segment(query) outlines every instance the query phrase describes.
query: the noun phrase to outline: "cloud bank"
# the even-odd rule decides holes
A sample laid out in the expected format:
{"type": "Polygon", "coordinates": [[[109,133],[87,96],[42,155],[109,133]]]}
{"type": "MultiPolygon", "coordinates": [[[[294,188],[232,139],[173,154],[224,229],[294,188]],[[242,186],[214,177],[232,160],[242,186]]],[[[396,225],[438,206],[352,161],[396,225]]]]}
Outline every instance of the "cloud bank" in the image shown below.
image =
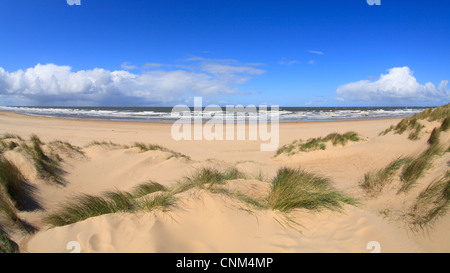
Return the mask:
{"type": "Polygon", "coordinates": [[[423,85],[417,82],[410,68],[406,66],[404,67],[396,67],[389,69],[387,74],[382,74],[379,79],[374,81],[368,80],[363,80],[346,84],[339,87],[336,92],[338,96],[335,100],[342,101],[383,102],[391,104],[419,103],[423,102],[436,103],[447,103],[450,99],[450,93],[447,89],[448,80],[441,81],[437,89],[434,84],[428,82],[423,85]]]}
{"type": "MultiPolygon", "coordinates": [[[[18,105],[61,106],[71,105],[100,106],[112,106],[169,105],[180,102],[191,96],[197,95],[201,96],[245,93],[236,87],[236,85],[244,84],[254,76],[264,73],[265,71],[236,61],[230,65],[219,62],[205,59],[192,66],[192,70],[182,69],[171,66],[169,70],[163,70],[162,65],[145,67],[159,69],[143,71],[138,74],[123,70],[111,71],[100,68],[88,70],[73,71],[70,66],[61,66],[54,64],[38,64],[34,67],[13,72],[9,72],[0,67],[0,104],[18,105]]],[[[125,62],[122,67],[131,68],[135,69],[137,67],[125,62]]]]}

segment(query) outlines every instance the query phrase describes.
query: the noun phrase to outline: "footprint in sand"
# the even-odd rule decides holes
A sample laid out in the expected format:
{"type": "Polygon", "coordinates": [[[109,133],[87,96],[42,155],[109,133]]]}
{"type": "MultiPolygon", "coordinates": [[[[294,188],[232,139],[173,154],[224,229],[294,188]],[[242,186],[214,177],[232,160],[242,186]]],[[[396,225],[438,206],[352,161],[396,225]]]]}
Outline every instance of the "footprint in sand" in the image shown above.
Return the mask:
{"type": "Polygon", "coordinates": [[[100,232],[102,233],[97,233],[91,236],[88,240],[88,247],[92,249],[95,252],[102,252],[114,250],[111,241],[111,237],[109,233],[110,232],[100,232]]]}

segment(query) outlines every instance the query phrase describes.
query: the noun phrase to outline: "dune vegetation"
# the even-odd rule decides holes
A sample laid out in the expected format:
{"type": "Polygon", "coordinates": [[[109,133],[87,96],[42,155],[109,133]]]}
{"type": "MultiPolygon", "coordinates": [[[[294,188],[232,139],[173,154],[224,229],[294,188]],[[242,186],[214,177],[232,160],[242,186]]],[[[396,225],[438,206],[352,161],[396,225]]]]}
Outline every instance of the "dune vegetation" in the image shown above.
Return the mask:
{"type": "Polygon", "coordinates": [[[412,160],[411,158],[398,158],[391,162],[389,165],[382,169],[375,171],[369,172],[365,174],[363,180],[359,181],[359,186],[364,190],[365,194],[372,197],[376,196],[381,193],[386,186],[390,185],[393,181],[394,176],[400,168],[412,160]]]}
{"type": "Polygon", "coordinates": [[[283,168],[279,170],[276,176],[272,179],[270,194],[259,198],[253,198],[244,194],[226,190],[222,186],[230,180],[245,178],[244,174],[235,168],[230,168],[222,171],[212,168],[201,168],[172,187],[168,188],[154,182],[145,183],[137,186],[130,192],[118,191],[108,191],[97,196],[83,194],[72,198],[63,204],[60,209],[44,217],[44,223],[51,227],[62,226],[78,222],[88,218],[110,213],[125,212],[148,211],[156,209],[168,210],[176,205],[177,195],[193,189],[204,190],[214,194],[221,194],[242,202],[255,209],[263,209],[274,210],[287,213],[293,210],[302,208],[310,210],[330,209],[339,210],[343,204],[357,204],[356,200],[333,188],[330,180],[297,169],[283,168]]]}
{"type": "Polygon", "coordinates": [[[419,228],[423,228],[433,223],[440,217],[441,217],[447,213],[450,202],[450,172],[448,172],[443,176],[435,180],[424,189],[418,196],[415,204],[411,210],[410,215],[412,219],[412,223],[414,227],[419,228]]]}
{"type": "MultiPolygon", "coordinates": [[[[404,220],[411,225],[413,230],[421,230],[431,226],[441,217],[447,213],[450,201],[450,174],[449,170],[437,177],[431,182],[426,183],[420,182],[424,178],[427,171],[435,167],[435,162],[442,159],[450,150],[448,144],[442,140],[442,133],[447,131],[450,125],[450,104],[433,109],[431,108],[412,117],[403,119],[397,126],[393,126],[386,131],[393,130],[399,134],[418,125],[407,127],[412,124],[417,124],[417,120],[440,121],[440,126],[435,127],[431,132],[427,141],[428,145],[424,151],[416,155],[407,157],[398,158],[382,169],[377,171],[366,173],[363,179],[359,182],[359,186],[368,197],[373,198],[378,197],[387,186],[395,182],[396,192],[397,196],[401,194],[404,199],[411,197],[414,201],[412,207],[408,208],[403,208],[398,214],[399,218],[404,220]],[[417,187],[421,188],[419,195],[415,197],[411,196],[410,192],[417,187]]],[[[417,194],[418,189],[413,194],[417,194]]]]}
{"type": "Polygon", "coordinates": [[[326,145],[327,142],[331,142],[333,146],[340,145],[345,146],[349,141],[353,142],[357,142],[361,140],[361,136],[359,136],[356,132],[350,131],[343,134],[336,133],[332,133],[324,137],[315,138],[311,138],[306,141],[298,140],[293,141],[291,144],[287,144],[283,146],[276,151],[276,156],[286,153],[286,154],[291,155],[301,152],[306,152],[318,150],[325,150],[327,146],[326,145]]]}
{"type": "Polygon", "coordinates": [[[356,200],[333,188],[330,180],[307,172],[299,169],[285,168],[281,168],[272,182],[271,190],[267,200],[267,207],[273,210],[277,210],[283,212],[288,212],[294,209],[302,208],[311,210],[326,209],[340,209],[343,204],[357,205],[356,200]]]}
{"type": "Polygon", "coordinates": [[[77,195],[63,205],[56,211],[49,214],[44,217],[43,222],[51,227],[62,226],[72,224],[89,218],[106,214],[121,212],[133,212],[141,210],[150,211],[157,208],[167,208],[175,204],[175,199],[171,193],[166,191],[166,187],[154,182],[149,182],[139,185],[134,188],[132,192],[127,192],[118,190],[112,191],[107,191],[98,196],[85,194],[77,195]]]}
{"type": "MultiPolygon", "coordinates": [[[[211,167],[198,167],[202,162],[190,161],[190,157],[157,144],[147,144],[138,142],[128,145],[117,144],[110,141],[94,141],[81,148],[66,141],[56,140],[45,143],[36,135],[31,135],[26,139],[14,134],[2,134],[0,138],[0,252],[19,252],[15,233],[31,234],[37,229],[25,221],[27,214],[21,213],[42,209],[35,195],[36,185],[46,189],[54,185],[56,190],[67,185],[65,169],[81,158],[88,164],[92,153],[89,147],[100,146],[121,159],[121,152],[116,149],[134,149],[126,155],[138,154],[139,164],[147,168],[150,161],[144,156],[147,151],[153,161],[155,157],[151,151],[159,151],[157,164],[171,158],[182,158],[187,159],[174,162],[177,166],[195,168],[193,172],[183,177],[181,172],[177,182],[168,187],[153,181],[147,181],[125,191],[117,189],[89,194],[81,193],[70,197],[39,216],[39,228],[51,228],[70,225],[90,218],[108,214],[160,211],[165,212],[181,206],[187,197],[201,195],[220,196],[222,200],[233,201],[226,203],[252,213],[269,211],[288,220],[298,210],[315,212],[325,210],[340,212],[347,206],[358,206],[362,201],[334,187],[332,180],[302,168],[272,166],[271,175],[260,173],[255,179],[255,174],[249,175],[236,167],[224,167],[221,162],[211,167]],[[36,180],[28,183],[29,176],[36,180]],[[21,172],[28,170],[26,178],[21,172]],[[260,181],[261,189],[256,186],[260,181]]],[[[450,196],[450,171],[442,173],[450,151],[448,130],[450,126],[450,104],[441,107],[429,109],[412,117],[403,119],[396,125],[384,131],[382,135],[392,131],[396,134],[409,133],[408,139],[424,139],[418,142],[410,154],[400,156],[391,161],[385,161],[385,167],[355,176],[361,193],[366,197],[365,201],[374,203],[385,200],[376,198],[397,198],[406,204],[400,209],[395,199],[393,208],[391,202],[383,203],[383,211],[394,214],[417,230],[426,228],[434,224],[448,212],[450,196]],[[432,131],[430,125],[435,127],[432,131]]],[[[278,149],[275,156],[283,154],[291,155],[303,152],[325,150],[331,146],[344,146],[351,142],[358,142],[365,139],[353,130],[343,134],[332,133],[323,137],[311,138],[306,141],[297,140],[278,149]]],[[[133,168],[134,164],[127,164],[126,172],[133,168]]],[[[287,166],[292,166],[294,162],[287,161],[287,166]]],[[[409,154],[408,146],[402,150],[409,154]]]]}
{"type": "Polygon", "coordinates": [[[188,156],[178,152],[176,152],[165,147],[155,144],[146,144],[138,142],[135,142],[131,147],[131,148],[135,147],[140,149],[143,152],[155,150],[171,153],[171,156],[168,157],[168,159],[175,157],[176,158],[184,158],[188,160],[190,160],[192,159],[188,156]]]}
{"type": "Polygon", "coordinates": [[[10,161],[0,154],[0,253],[18,252],[18,246],[14,241],[10,239],[8,232],[14,232],[17,230],[20,232],[29,234],[35,231],[35,228],[22,219],[19,215],[20,211],[30,210],[38,207],[38,203],[32,203],[35,202],[30,185],[26,183],[22,174],[18,168],[10,161]]]}
{"type": "Polygon", "coordinates": [[[380,133],[380,136],[388,134],[392,131],[396,134],[402,134],[407,131],[409,131],[408,139],[412,140],[416,140],[420,139],[420,134],[422,130],[425,126],[418,121],[425,120],[430,122],[435,121],[441,121],[444,126],[444,129],[449,127],[448,123],[450,123],[450,103],[443,106],[438,107],[434,108],[430,108],[426,110],[409,117],[402,119],[397,125],[393,125],[388,128],[380,133]]]}

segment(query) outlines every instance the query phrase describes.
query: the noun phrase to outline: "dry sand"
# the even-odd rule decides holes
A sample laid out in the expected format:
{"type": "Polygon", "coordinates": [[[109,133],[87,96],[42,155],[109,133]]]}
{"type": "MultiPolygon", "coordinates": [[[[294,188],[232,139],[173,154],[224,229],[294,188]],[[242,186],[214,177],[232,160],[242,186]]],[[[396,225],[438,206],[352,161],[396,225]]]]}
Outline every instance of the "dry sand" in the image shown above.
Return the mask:
{"type": "MultiPolygon", "coordinates": [[[[402,214],[412,203],[423,188],[448,169],[449,152],[432,167],[411,194],[399,196],[387,193],[378,198],[365,197],[358,184],[366,172],[384,167],[398,156],[416,155],[426,149],[428,136],[435,124],[429,123],[423,131],[423,137],[417,141],[408,140],[406,135],[388,134],[384,136],[377,135],[391,125],[398,123],[400,119],[327,122],[280,123],[280,147],[297,139],[324,136],[333,132],[355,131],[364,137],[363,141],[312,152],[274,157],[275,152],[260,152],[261,141],[174,141],[171,136],[171,124],[76,120],[36,117],[0,112],[0,134],[11,133],[27,138],[34,133],[44,142],[60,140],[82,147],[84,155],[61,154],[64,160],[62,166],[65,172],[66,186],[54,186],[42,182],[29,162],[12,151],[5,153],[5,157],[11,159],[37,189],[36,193],[43,209],[19,214],[24,219],[41,229],[34,235],[16,238],[23,252],[68,252],[66,246],[69,241],[79,241],[82,252],[370,252],[366,245],[372,241],[380,242],[381,252],[450,252],[450,215],[443,216],[430,230],[413,232],[402,220],[402,214]],[[270,182],[258,181],[257,177],[273,178],[279,168],[285,166],[299,168],[330,178],[336,188],[359,198],[360,204],[356,206],[346,205],[341,212],[328,210],[316,211],[296,210],[287,216],[279,212],[267,210],[251,210],[241,202],[227,196],[196,189],[181,193],[177,206],[169,211],[109,214],[91,218],[71,225],[48,229],[41,224],[42,216],[56,208],[77,193],[97,194],[103,191],[116,189],[129,190],[140,183],[151,180],[170,187],[204,165],[222,169],[233,166],[246,173],[249,178],[230,181],[226,186],[254,196],[264,196],[270,188],[270,182]],[[109,141],[124,145],[140,142],[160,145],[189,156],[191,160],[172,157],[170,152],[158,151],[143,152],[136,148],[97,146],[84,147],[93,141],[109,141]]],[[[442,138],[449,144],[449,133],[443,133],[442,138]]]]}

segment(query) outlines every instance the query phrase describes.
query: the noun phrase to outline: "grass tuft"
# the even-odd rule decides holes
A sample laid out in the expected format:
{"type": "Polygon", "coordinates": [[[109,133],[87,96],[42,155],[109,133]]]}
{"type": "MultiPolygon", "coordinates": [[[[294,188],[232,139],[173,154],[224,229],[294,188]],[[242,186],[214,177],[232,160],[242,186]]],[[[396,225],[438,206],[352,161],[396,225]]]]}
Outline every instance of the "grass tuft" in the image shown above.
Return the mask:
{"type": "Polygon", "coordinates": [[[52,148],[52,151],[54,148],[61,149],[64,151],[72,151],[77,153],[81,155],[84,155],[84,153],[80,147],[75,146],[68,142],[59,140],[55,140],[47,144],[52,148]]]}
{"type": "Polygon", "coordinates": [[[305,143],[301,140],[296,140],[290,144],[285,145],[280,148],[276,151],[276,156],[277,156],[283,153],[290,155],[294,154],[298,152],[306,152],[318,150],[326,150],[326,142],[330,141],[334,146],[339,145],[345,146],[349,141],[356,142],[361,140],[361,138],[356,132],[350,131],[343,134],[336,133],[332,133],[323,138],[321,137],[308,139],[305,143]]]}
{"type": "Polygon", "coordinates": [[[424,126],[418,120],[426,120],[430,121],[443,120],[444,129],[450,127],[450,103],[443,106],[438,107],[434,108],[430,108],[414,115],[403,119],[395,126],[391,126],[387,129],[381,132],[379,135],[385,135],[393,130],[397,134],[403,134],[406,130],[411,131],[408,137],[411,140],[416,140],[420,139],[420,133],[424,126]]]}
{"type": "Polygon", "coordinates": [[[4,157],[0,155],[0,185],[4,188],[6,193],[11,200],[15,203],[15,207],[19,209],[23,209],[24,207],[23,201],[24,199],[23,176],[19,169],[12,163],[4,157]]]}
{"type": "Polygon", "coordinates": [[[119,148],[128,148],[128,146],[126,146],[111,142],[112,141],[106,142],[108,141],[93,141],[88,144],[84,146],[86,148],[94,146],[105,146],[119,148]]]}
{"type": "Polygon", "coordinates": [[[158,183],[150,181],[150,182],[143,183],[137,186],[133,189],[132,194],[135,198],[138,198],[149,194],[152,193],[160,191],[167,191],[167,188],[164,186],[158,183]]]}
{"type": "Polygon", "coordinates": [[[329,180],[297,169],[283,168],[278,171],[277,175],[272,182],[272,188],[268,198],[267,204],[270,209],[284,212],[288,212],[293,209],[299,208],[303,208],[311,210],[315,210],[324,208],[329,209],[340,209],[343,204],[356,204],[355,200],[338,191],[332,187],[329,180]]]}
{"type": "Polygon", "coordinates": [[[230,168],[223,172],[212,168],[204,167],[197,171],[192,175],[188,177],[185,177],[183,181],[176,186],[175,191],[177,193],[183,192],[192,189],[192,188],[207,189],[211,191],[217,190],[213,187],[216,185],[225,184],[226,180],[232,180],[240,178],[245,178],[245,175],[240,172],[237,168],[230,168]]]}
{"type": "Polygon", "coordinates": [[[146,211],[151,211],[155,209],[162,209],[162,211],[166,211],[170,208],[174,207],[176,204],[177,198],[171,193],[161,193],[160,192],[153,194],[154,195],[144,197],[141,203],[140,204],[140,208],[146,211]]]}
{"type": "Polygon", "coordinates": [[[164,192],[156,193],[150,197],[144,193],[156,192],[156,188],[162,189],[162,186],[156,183],[146,183],[136,187],[132,193],[117,190],[105,192],[98,196],[83,194],[74,197],[58,210],[44,217],[43,222],[51,227],[63,226],[75,223],[89,218],[106,214],[121,212],[133,212],[144,209],[148,210],[160,207],[166,208],[174,205],[174,199],[171,193],[164,192]]]}
{"type": "Polygon", "coordinates": [[[446,117],[443,121],[441,125],[440,130],[446,132],[450,127],[450,117],[446,117]]]}
{"type": "Polygon", "coordinates": [[[138,142],[136,142],[130,147],[136,147],[138,148],[143,152],[154,150],[158,150],[160,151],[167,152],[171,153],[171,157],[170,155],[167,159],[169,159],[173,157],[178,158],[184,158],[188,160],[190,160],[192,159],[188,156],[178,152],[176,152],[165,147],[155,144],[146,144],[138,142]]]}
{"type": "Polygon", "coordinates": [[[10,238],[6,231],[0,226],[0,253],[19,253],[19,248],[17,244],[13,241],[10,238]]]}
{"type": "Polygon", "coordinates": [[[440,217],[446,214],[448,210],[450,203],[450,173],[448,172],[444,176],[434,181],[424,190],[420,193],[414,206],[411,211],[412,221],[413,226],[417,228],[424,228],[429,225],[433,223],[440,217]]]}
{"type": "Polygon", "coordinates": [[[359,182],[359,185],[364,191],[367,195],[373,197],[379,194],[386,186],[390,184],[395,173],[405,164],[406,164],[412,160],[411,158],[398,158],[390,163],[389,165],[384,168],[377,171],[373,172],[366,173],[363,180],[359,182]]]}
{"type": "Polygon", "coordinates": [[[427,142],[431,145],[435,145],[439,144],[440,133],[440,129],[438,128],[434,128],[427,142]]]}
{"type": "Polygon", "coordinates": [[[16,139],[22,141],[23,141],[22,137],[21,137],[18,135],[9,133],[5,133],[1,136],[0,137],[1,140],[10,139],[16,139]]]}
{"type": "Polygon", "coordinates": [[[34,162],[35,166],[38,171],[39,175],[45,180],[60,185],[65,185],[65,181],[62,176],[63,172],[59,165],[60,160],[59,156],[53,156],[54,158],[48,156],[43,152],[41,145],[44,143],[35,135],[31,135],[30,139],[32,143],[32,148],[28,147],[25,143],[22,146],[31,156],[34,162]]]}
{"type": "Polygon", "coordinates": [[[402,185],[398,192],[399,193],[403,192],[407,192],[416,184],[418,179],[422,176],[424,172],[432,166],[432,159],[436,156],[440,154],[443,150],[439,145],[431,145],[421,154],[406,164],[404,166],[402,170],[400,178],[401,178],[402,185]]]}

